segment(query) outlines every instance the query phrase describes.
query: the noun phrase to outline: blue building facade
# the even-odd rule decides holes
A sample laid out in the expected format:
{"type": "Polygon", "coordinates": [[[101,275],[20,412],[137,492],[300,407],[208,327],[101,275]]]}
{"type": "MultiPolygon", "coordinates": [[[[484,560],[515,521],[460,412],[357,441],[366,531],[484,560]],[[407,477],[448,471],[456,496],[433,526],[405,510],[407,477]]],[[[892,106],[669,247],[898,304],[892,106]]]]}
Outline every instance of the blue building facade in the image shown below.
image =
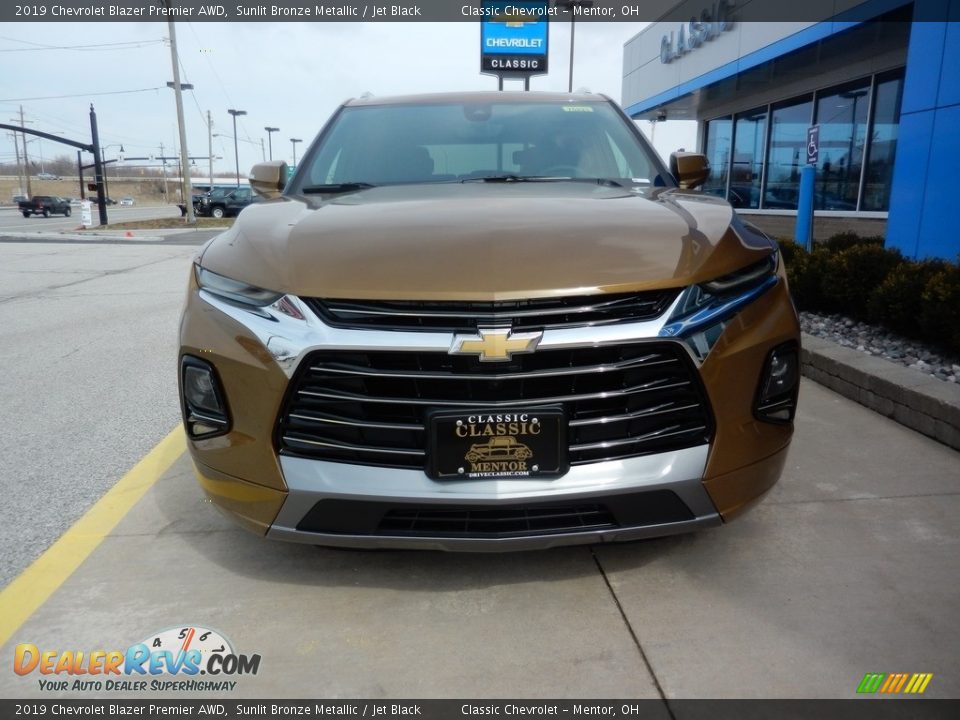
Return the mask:
{"type": "MultiPolygon", "coordinates": [[[[957,261],[960,251],[954,208],[958,203],[952,175],[960,161],[960,0],[846,0],[835,0],[829,15],[818,22],[732,22],[700,32],[695,43],[689,40],[690,27],[672,22],[655,23],[631,40],[624,47],[623,105],[634,119],[697,119],[700,150],[709,156],[714,173],[704,190],[726,197],[744,214],[795,215],[800,168],[805,161],[806,130],[812,125],[820,125],[821,150],[816,169],[815,215],[886,221],[886,244],[915,259],[938,257],[957,261]]],[[[696,17],[696,0],[681,2],[687,17],[696,17]]]]}
{"type": "Polygon", "coordinates": [[[916,258],[935,257],[956,260],[960,254],[960,233],[957,228],[957,207],[958,201],[956,168],[960,163],[960,0],[916,0],[909,42],[900,122],[899,139],[895,162],[886,239],[888,246],[897,247],[907,256],[916,258]]]}

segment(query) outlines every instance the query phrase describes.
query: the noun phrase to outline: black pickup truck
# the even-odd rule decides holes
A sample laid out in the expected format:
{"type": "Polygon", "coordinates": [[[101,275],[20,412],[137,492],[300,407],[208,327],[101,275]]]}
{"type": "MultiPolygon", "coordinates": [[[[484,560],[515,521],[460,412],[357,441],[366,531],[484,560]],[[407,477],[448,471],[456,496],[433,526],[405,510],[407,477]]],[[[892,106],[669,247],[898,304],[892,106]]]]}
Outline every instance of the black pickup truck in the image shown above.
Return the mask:
{"type": "Polygon", "coordinates": [[[35,196],[29,200],[23,200],[18,203],[18,207],[24,218],[28,218],[34,214],[41,214],[45,217],[49,217],[52,214],[61,214],[68,218],[71,214],[71,208],[69,202],[61,197],[53,196],[35,196]]]}

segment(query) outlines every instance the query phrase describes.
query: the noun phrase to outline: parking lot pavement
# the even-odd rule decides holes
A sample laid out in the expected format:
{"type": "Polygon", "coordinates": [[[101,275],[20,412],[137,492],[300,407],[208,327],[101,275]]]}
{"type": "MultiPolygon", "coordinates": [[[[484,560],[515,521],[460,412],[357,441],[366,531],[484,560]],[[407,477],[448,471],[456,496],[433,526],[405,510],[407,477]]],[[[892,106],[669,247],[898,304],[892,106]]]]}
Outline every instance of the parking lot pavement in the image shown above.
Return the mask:
{"type": "Polygon", "coordinates": [[[8,583],[66,529],[130,467],[163,437],[180,417],[176,390],[176,333],[191,259],[197,247],[0,243],[0,424],[0,547],[0,587],[8,583]]]}
{"type": "MultiPolygon", "coordinates": [[[[225,633],[237,652],[262,655],[259,674],[242,677],[226,697],[852,697],[865,672],[933,672],[927,697],[956,697],[960,560],[960,468],[957,453],[805,380],[796,438],[784,478],[763,503],[729,526],[692,535],[628,544],[502,555],[340,551],[265,541],[235,528],[202,499],[183,455],[151,488],[88,559],[0,649],[0,657],[10,658],[18,641],[51,648],[121,649],[172,626],[203,625],[225,633]]],[[[36,677],[0,673],[0,697],[41,696],[36,677]]]]}

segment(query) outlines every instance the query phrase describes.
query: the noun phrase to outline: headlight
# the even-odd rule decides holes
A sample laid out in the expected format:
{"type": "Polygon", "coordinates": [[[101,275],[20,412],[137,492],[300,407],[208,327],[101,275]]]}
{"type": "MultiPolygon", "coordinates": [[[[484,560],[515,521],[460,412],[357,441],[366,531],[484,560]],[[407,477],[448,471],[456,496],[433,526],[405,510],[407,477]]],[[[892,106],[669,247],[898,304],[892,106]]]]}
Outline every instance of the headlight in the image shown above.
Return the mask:
{"type": "Polygon", "coordinates": [[[730,318],[776,283],[779,263],[779,253],[775,250],[761,261],[711,281],[688,287],[683,293],[670,320],[660,331],[660,337],[682,337],[702,361],[718,339],[730,318]]]}
{"type": "Polygon", "coordinates": [[[271,305],[282,298],[283,294],[261,288],[214,273],[198,265],[195,265],[195,274],[197,282],[200,288],[220,297],[235,302],[250,306],[261,307],[271,305]]]}

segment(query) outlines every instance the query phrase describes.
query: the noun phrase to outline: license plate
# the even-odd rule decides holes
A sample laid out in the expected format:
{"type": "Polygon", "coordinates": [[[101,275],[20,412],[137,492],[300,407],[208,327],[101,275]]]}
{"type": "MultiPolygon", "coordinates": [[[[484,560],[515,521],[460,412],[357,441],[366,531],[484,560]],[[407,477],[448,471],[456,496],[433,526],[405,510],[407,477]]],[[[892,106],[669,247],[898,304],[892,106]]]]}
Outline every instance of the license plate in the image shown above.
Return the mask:
{"type": "Polygon", "coordinates": [[[566,472],[566,422],[562,408],[552,407],[526,410],[495,411],[440,411],[430,415],[430,433],[428,474],[435,479],[466,479],[543,478],[556,477],[566,472]]]}

